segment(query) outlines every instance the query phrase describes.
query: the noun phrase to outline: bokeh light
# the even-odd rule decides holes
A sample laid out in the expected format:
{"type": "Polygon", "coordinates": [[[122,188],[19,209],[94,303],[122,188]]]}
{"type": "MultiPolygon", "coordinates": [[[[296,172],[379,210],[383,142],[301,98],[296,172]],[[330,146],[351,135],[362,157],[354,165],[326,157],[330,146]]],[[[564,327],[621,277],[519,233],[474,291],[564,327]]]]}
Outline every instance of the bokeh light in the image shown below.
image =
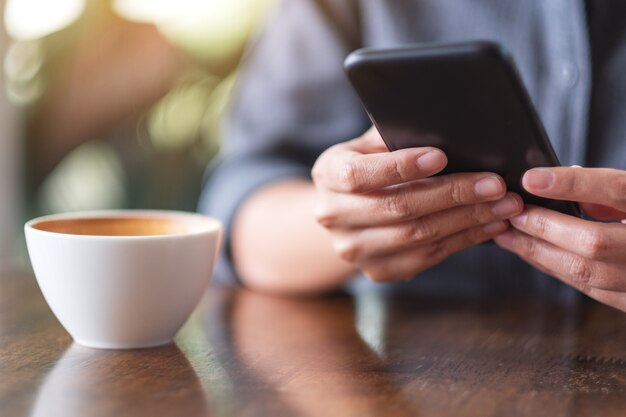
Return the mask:
{"type": "Polygon", "coordinates": [[[191,80],[181,82],[179,86],[173,89],[155,105],[148,117],[148,132],[152,143],[155,148],[163,150],[188,147],[196,141],[200,133],[200,125],[209,102],[212,91],[219,81],[216,77],[206,76],[197,81],[191,80]]]}
{"type": "Polygon", "coordinates": [[[43,212],[53,213],[111,208],[122,208],[125,203],[124,185],[126,178],[120,158],[111,146],[101,141],[90,141],[80,146],[67,156],[45,181],[42,186],[40,196],[43,212]]]}
{"type": "Polygon", "coordinates": [[[242,49],[250,35],[266,15],[276,0],[114,0],[114,8],[121,16],[135,21],[155,24],[173,43],[182,48],[195,57],[205,62],[213,63],[230,59],[242,49]]]}
{"type": "Polygon", "coordinates": [[[18,105],[22,105],[31,103],[39,97],[43,91],[43,83],[41,79],[38,75],[44,60],[44,53],[40,41],[36,40],[28,41],[15,41],[10,44],[5,57],[4,63],[5,85],[7,96],[11,102],[18,105]]]}
{"type": "Polygon", "coordinates": [[[7,0],[4,15],[6,32],[14,39],[29,40],[41,38],[64,28],[76,20],[81,14],[85,7],[85,0],[7,0]]]}

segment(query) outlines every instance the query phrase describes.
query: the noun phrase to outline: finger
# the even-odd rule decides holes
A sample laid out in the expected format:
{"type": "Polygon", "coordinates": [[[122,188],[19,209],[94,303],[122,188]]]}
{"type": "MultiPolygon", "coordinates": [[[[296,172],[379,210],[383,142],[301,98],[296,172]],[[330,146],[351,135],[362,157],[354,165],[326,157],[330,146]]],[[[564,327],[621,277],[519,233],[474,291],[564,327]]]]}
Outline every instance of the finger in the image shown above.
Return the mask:
{"type": "MultiPolygon", "coordinates": [[[[589,296],[590,297],[602,303],[619,309],[626,312],[626,293],[618,291],[608,290],[591,287],[573,285],[573,287],[589,296]]],[[[524,258],[522,255],[521,258],[537,269],[550,276],[554,277],[558,276],[555,272],[537,263],[530,259],[524,258]]]]}
{"type": "Polygon", "coordinates": [[[331,147],[320,157],[313,168],[312,173],[315,182],[337,192],[356,193],[361,193],[430,176],[442,170],[447,163],[447,157],[442,151],[431,147],[404,149],[392,152],[388,150],[377,130],[373,127],[360,137],[331,147]]]}
{"type": "Polygon", "coordinates": [[[330,193],[317,205],[315,214],[318,222],[328,228],[356,228],[394,224],[418,218],[455,207],[499,200],[506,194],[506,186],[502,178],[493,173],[461,173],[425,179],[394,187],[390,187],[374,192],[359,195],[330,193]]]}
{"type": "Polygon", "coordinates": [[[626,213],[626,171],[604,168],[553,167],[555,168],[537,168],[527,171],[523,177],[522,184],[527,191],[536,195],[549,198],[605,205],[618,210],[622,213],[626,213]]]}
{"type": "Polygon", "coordinates": [[[610,224],[588,221],[540,207],[529,205],[521,214],[510,219],[511,223],[515,229],[548,242],[558,247],[592,260],[607,261],[620,261],[626,262],[624,258],[624,248],[626,244],[626,227],[621,224],[610,224]]]}
{"type": "Polygon", "coordinates": [[[626,293],[606,290],[599,289],[595,288],[591,288],[587,294],[587,295],[596,300],[600,302],[616,308],[622,311],[626,311],[626,293]]]}
{"type": "Polygon", "coordinates": [[[495,227],[490,231],[481,226],[466,230],[433,243],[392,255],[380,257],[374,257],[361,265],[363,272],[371,279],[378,282],[397,281],[406,280],[427,269],[441,262],[453,254],[467,248],[489,240],[500,234],[495,227]]]}
{"type": "Polygon", "coordinates": [[[626,213],[616,209],[606,206],[597,204],[587,203],[580,203],[580,206],[583,211],[590,216],[596,219],[603,220],[619,220],[626,219],[626,213]]]}
{"type": "Polygon", "coordinates": [[[447,158],[443,152],[434,148],[412,148],[399,150],[392,152],[385,151],[378,153],[362,153],[352,150],[349,144],[345,144],[345,146],[331,149],[332,155],[324,159],[324,163],[314,167],[312,174],[317,183],[321,183],[326,187],[336,192],[351,193],[364,193],[393,185],[404,183],[427,177],[435,174],[443,169],[447,163],[447,158]]]}
{"type": "Polygon", "coordinates": [[[618,267],[612,264],[596,262],[579,255],[555,246],[547,242],[512,229],[498,236],[494,240],[501,247],[517,254],[528,262],[535,263],[552,272],[553,276],[561,280],[567,284],[575,287],[588,294],[591,288],[595,288],[614,291],[626,291],[626,280],[623,276],[623,271],[618,267]]]}
{"type": "MultiPolygon", "coordinates": [[[[586,292],[587,295],[596,300],[605,304],[612,306],[626,312],[626,293],[622,292],[588,287],[572,285],[573,287],[582,292],[586,292]]],[[[533,260],[523,256],[519,257],[545,274],[552,277],[556,277],[558,273],[542,265],[533,260]]]]}
{"type": "Polygon", "coordinates": [[[359,153],[369,153],[390,152],[386,145],[382,137],[378,131],[375,126],[371,126],[365,133],[359,137],[355,139],[348,141],[347,144],[351,149],[359,153]]]}
{"type": "Polygon", "coordinates": [[[510,193],[504,198],[496,202],[467,206],[458,207],[410,221],[384,226],[367,228],[358,230],[344,230],[335,232],[334,246],[335,252],[348,262],[359,262],[368,258],[394,254],[405,250],[437,241],[470,228],[482,225],[488,228],[488,232],[499,230],[502,232],[508,228],[508,222],[501,221],[521,212],[523,205],[521,198],[514,193],[510,193]]]}

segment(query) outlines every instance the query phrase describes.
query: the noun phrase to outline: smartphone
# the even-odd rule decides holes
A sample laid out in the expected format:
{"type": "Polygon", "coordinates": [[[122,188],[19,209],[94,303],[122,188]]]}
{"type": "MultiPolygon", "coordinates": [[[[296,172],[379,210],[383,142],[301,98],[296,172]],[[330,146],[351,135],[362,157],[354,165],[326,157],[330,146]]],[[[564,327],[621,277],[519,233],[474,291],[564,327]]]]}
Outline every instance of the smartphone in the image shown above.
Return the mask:
{"type": "Polygon", "coordinates": [[[442,149],[448,156],[448,167],[438,175],[461,172],[495,172],[503,177],[509,190],[520,194],[526,203],[538,205],[579,217],[581,213],[576,203],[546,199],[526,193],[521,184],[522,175],[530,168],[560,165],[543,125],[519,76],[511,56],[497,43],[484,41],[462,43],[410,46],[391,49],[360,49],[350,54],[345,61],[345,70],[365,109],[390,151],[412,147],[432,146],[442,149]]]}

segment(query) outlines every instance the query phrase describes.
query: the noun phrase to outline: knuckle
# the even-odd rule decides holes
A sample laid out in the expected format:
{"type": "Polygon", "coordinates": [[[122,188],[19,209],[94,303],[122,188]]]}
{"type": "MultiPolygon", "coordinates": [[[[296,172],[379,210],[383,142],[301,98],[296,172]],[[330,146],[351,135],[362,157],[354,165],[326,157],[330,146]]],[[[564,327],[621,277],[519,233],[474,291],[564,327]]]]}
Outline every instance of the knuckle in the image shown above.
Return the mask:
{"type": "Polygon", "coordinates": [[[382,198],[382,204],[384,212],[391,217],[400,220],[408,218],[412,212],[412,208],[410,203],[408,199],[404,194],[400,193],[389,193],[382,198]]]}
{"type": "Polygon", "coordinates": [[[325,204],[318,204],[315,209],[314,215],[317,222],[321,225],[326,228],[331,228],[335,225],[337,221],[338,215],[335,210],[332,209],[329,205],[325,204]]]}
{"type": "Polygon", "coordinates": [[[341,240],[337,240],[333,243],[335,253],[341,258],[346,261],[352,263],[358,258],[360,251],[359,245],[353,240],[349,239],[345,239],[341,240]]]}
{"type": "Polygon", "coordinates": [[[388,155],[389,159],[383,163],[382,160],[376,168],[380,173],[382,175],[396,183],[400,183],[405,181],[408,176],[406,172],[405,163],[398,154],[391,153],[388,155]]]}
{"type": "MultiPolygon", "coordinates": [[[[428,259],[432,265],[440,262],[446,259],[450,256],[450,249],[447,244],[443,241],[437,241],[430,244],[428,250],[426,254],[426,259],[428,259]]],[[[425,269],[424,265],[421,270],[425,269]]]]}
{"type": "Polygon", "coordinates": [[[581,257],[574,257],[569,265],[569,275],[579,284],[585,286],[590,286],[593,275],[593,269],[590,262],[585,259],[581,257]]]}
{"type": "Polygon", "coordinates": [[[528,223],[537,234],[541,237],[548,236],[550,233],[550,227],[551,223],[545,216],[537,215],[529,215],[528,219],[528,223]]]}
{"type": "Polygon", "coordinates": [[[342,165],[341,171],[339,177],[339,182],[343,189],[348,192],[357,192],[360,186],[359,171],[357,163],[352,157],[342,165]]]}
{"type": "Polygon", "coordinates": [[[515,243],[518,247],[521,253],[525,256],[531,259],[535,259],[539,249],[536,239],[531,239],[519,237],[515,239],[515,243]]]}
{"type": "Polygon", "coordinates": [[[582,242],[582,247],[584,256],[591,259],[596,260],[602,259],[611,245],[608,238],[606,234],[596,230],[584,232],[581,238],[582,242]]]}
{"type": "Polygon", "coordinates": [[[427,216],[412,223],[408,230],[408,235],[406,241],[412,242],[423,243],[429,242],[437,239],[440,235],[440,229],[435,226],[432,220],[427,216]]]}
{"type": "Polygon", "coordinates": [[[466,203],[469,199],[466,192],[464,182],[457,180],[450,180],[448,184],[449,190],[449,195],[451,202],[457,205],[461,205],[466,203]]]}
{"type": "Polygon", "coordinates": [[[401,161],[396,158],[394,158],[392,163],[391,164],[390,172],[389,175],[393,177],[394,177],[395,181],[398,182],[402,182],[407,176],[405,173],[404,165],[401,161]]]}
{"type": "Polygon", "coordinates": [[[523,239],[523,244],[525,249],[525,253],[532,259],[536,258],[540,249],[539,249],[537,241],[533,239],[523,239]]]}
{"type": "Polygon", "coordinates": [[[471,205],[468,213],[467,213],[470,223],[474,225],[478,225],[485,224],[494,220],[498,217],[491,212],[491,205],[487,204],[471,205]]]}
{"type": "Polygon", "coordinates": [[[474,227],[462,232],[461,240],[456,244],[454,250],[446,245],[441,250],[443,257],[440,259],[443,260],[450,256],[454,253],[483,242],[492,237],[485,232],[482,227],[474,227]]]}
{"type": "Polygon", "coordinates": [[[469,245],[477,244],[482,242],[488,238],[488,237],[483,228],[477,227],[468,230],[468,235],[469,245]]]}

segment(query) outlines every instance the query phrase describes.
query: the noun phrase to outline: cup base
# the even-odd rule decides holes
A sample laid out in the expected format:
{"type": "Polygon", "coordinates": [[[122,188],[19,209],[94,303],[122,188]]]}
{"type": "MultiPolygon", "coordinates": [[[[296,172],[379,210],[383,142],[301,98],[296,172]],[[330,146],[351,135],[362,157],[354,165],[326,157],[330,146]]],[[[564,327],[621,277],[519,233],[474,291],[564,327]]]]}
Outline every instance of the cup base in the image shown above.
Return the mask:
{"type": "Polygon", "coordinates": [[[75,343],[88,348],[111,350],[123,350],[142,349],[158,347],[173,343],[173,339],[169,338],[164,340],[143,342],[118,342],[98,341],[79,339],[74,338],[75,343]]]}

